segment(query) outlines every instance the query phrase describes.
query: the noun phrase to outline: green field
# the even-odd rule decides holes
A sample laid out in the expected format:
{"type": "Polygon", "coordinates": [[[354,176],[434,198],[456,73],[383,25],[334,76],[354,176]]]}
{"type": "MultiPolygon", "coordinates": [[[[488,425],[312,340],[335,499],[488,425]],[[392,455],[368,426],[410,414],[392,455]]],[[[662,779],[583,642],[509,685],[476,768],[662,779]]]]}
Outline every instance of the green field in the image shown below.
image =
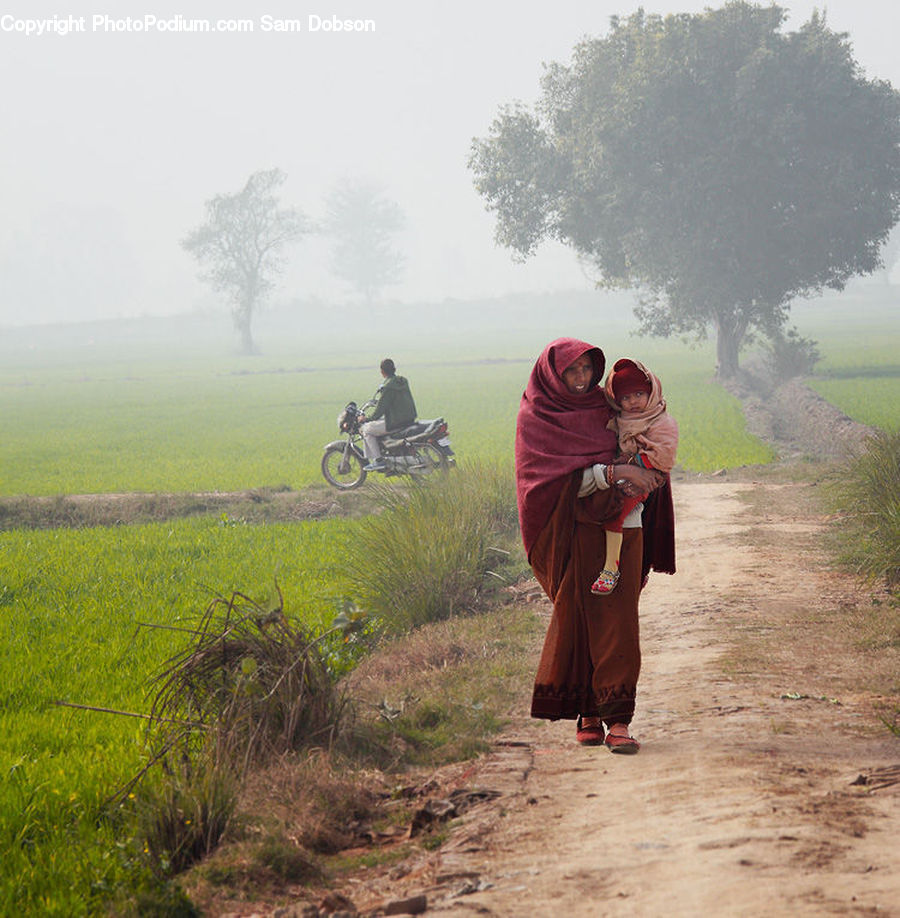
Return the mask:
{"type": "Polygon", "coordinates": [[[890,431],[900,429],[900,305],[894,288],[856,288],[839,297],[834,295],[818,304],[808,304],[798,310],[798,325],[803,333],[817,339],[823,358],[816,368],[816,376],[809,383],[818,393],[855,420],[890,431]]]}
{"type": "MultiPolygon", "coordinates": [[[[0,373],[0,414],[5,422],[0,448],[0,495],[47,495],[134,491],[212,491],[287,485],[295,489],[321,480],[318,466],[323,446],[337,436],[335,417],[347,401],[367,399],[380,380],[376,367],[382,352],[393,353],[401,372],[410,376],[421,417],[446,416],[454,445],[462,458],[503,458],[511,455],[516,411],[530,368],[549,335],[532,330],[495,330],[466,342],[464,331],[438,341],[426,338],[422,346],[403,345],[360,353],[332,352],[286,336],[272,342],[263,357],[233,357],[224,341],[212,339],[223,350],[211,357],[188,341],[168,350],[139,339],[100,345],[94,337],[53,347],[46,343],[5,355],[0,373]]],[[[642,357],[662,377],[665,393],[681,428],[680,465],[695,471],[769,461],[771,450],[746,433],[737,401],[709,382],[714,368],[711,348],[691,352],[676,342],[638,341],[622,323],[611,323],[601,341],[610,361],[625,353],[642,357]],[[703,435],[708,426],[720,431],[715,439],[703,435]]],[[[587,322],[584,327],[563,330],[590,340],[601,339],[587,322]]]]}
{"type": "Polygon", "coordinates": [[[202,518],[145,526],[3,533],[0,542],[0,636],[5,651],[0,663],[0,838],[5,853],[0,881],[0,914],[83,914],[95,898],[122,881],[129,868],[115,825],[94,823],[102,801],[140,769],[144,753],[143,722],[127,717],[55,706],[63,701],[138,713],[147,711],[148,681],[185,642],[184,634],[140,624],[192,627],[213,597],[239,589],[261,600],[274,593],[275,576],[287,599],[288,611],[322,632],[331,623],[342,598],[340,548],[352,525],[343,520],[250,527],[227,519],[202,518]]]}
{"type": "MultiPolygon", "coordinates": [[[[341,370],[325,367],[313,373],[282,372],[220,377],[193,371],[173,380],[166,372],[150,371],[140,380],[117,377],[114,371],[89,381],[71,380],[50,381],[23,389],[0,389],[0,409],[5,421],[0,456],[3,471],[0,493],[43,495],[135,491],[204,491],[287,485],[296,489],[320,480],[319,462],[324,444],[337,437],[336,416],[350,398],[361,402],[373,392],[378,377],[369,369],[341,370]]],[[[449,365],[409,363],[404,369],[412,380],[421,415],[431,417],[441,414],[448,419],[454,446],[463,458],[511,456],[516,410],[530,364],[523,359],[513,363],[449,365]]],[[[659,360],[671,409],[681,425],[680,465],[696,471],[767,461],[771,451],[746,434],[737,401],[708,383],[711,368],[705,359],[697,369],[659,360]],[[702,435],[705,425],[714,425],[722,434],[714,443],[702,435]]]]}
{"type": "MultiPolygon", "coordinates": [[[[219,491],[322,483],[318,465],[324,444],[337,436],[335,418],[348,399],[362,401],[375,389],[380,358],[389,354],[411,380],[421,416],[445,415],[460,461],[511,459],[516,410],[531,365],[547,340],[564,333],[602,344],[609,360],[626,355],[641,359],[657,372],[681,431],[680,466],[698,472],[770,461],[771,449],[746,432],[738,403],[712,382],[713,349],[634,338],[619,300],[603,315],[591,315],[580,300],[557,308],[476,310],[446,305],[446,331],[436,335],[414,311],[396,317],[405,337],[397,340],[391,316],[379,315],[370,330],[356,330],[349,347],[343,325],[322,320],[314,335],[264,322],[259,337],[264,356],[248,358],[233,355],[226,320],[148,320],[61,329],[8,330],[0,343],[0,496],[144,492],[219,491]]],[[[143,751],[141,721],[53,705],[58,699],[140,713],[147,709],[147,680],[184,642],[179,632],[141,627],[139,623],[178,625],[194,622],[213,596],[238,590],[263,599],[279,580],[288,613],[319,629],[326,628],[343,596],[339,546],[354,533],[350,519],[250,526],[227,518],[207,517],[149,525],[70,530],[0,532],[0,639],[6,649],[0,667],[0,838],[5,854],[0,872],[0,914],[86,915],[134,869],[119,826],[97,818],[100,804],[140,764],[143,751]]],[[[856,418],[887,427],[898,425],[897,331],[889,310],[849,336],[828,310],[819,323],[805,316],[800,330],[819,339],[824,356],[818,390],[856,418]]]]}

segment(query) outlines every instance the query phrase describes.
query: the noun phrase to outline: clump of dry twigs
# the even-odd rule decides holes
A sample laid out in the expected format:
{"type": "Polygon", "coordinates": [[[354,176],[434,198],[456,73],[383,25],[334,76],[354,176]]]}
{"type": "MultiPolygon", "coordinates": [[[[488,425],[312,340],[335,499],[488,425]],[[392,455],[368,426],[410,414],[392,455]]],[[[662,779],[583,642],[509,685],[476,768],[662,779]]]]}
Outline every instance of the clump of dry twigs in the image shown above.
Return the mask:
{"type": "Polygon", "coordinates": [[[249,766],[288,751],[319,745],[332,745],[344,703],[319,648],[322,637],[313,638],[303,627],[285,616],[280,590],[277,605],[263,606],[239,592],[227,599],[219,597],[208,606],[189,646],[168,660],[155,681],[157,688],[150,711],[157,732],[156,747],[166,754],[174,750],[190,755],[197,745],[215,744],[219,758],[225,757],[243,774],[249,766]]]}
{"type": "Polygon", "coordinates": [[[136,803],[144,849],[164,873],[179,872],[217,847],[233,815],[238,793],[251,769],[292,750],[332,746],[346,702],[319,649],[324,636],[314,637],[284,614],[283,598],[279,589],[277,603],[263,606],[241,593],[215,599],[207,608],[187,647],[167,661],[154,681],[148,738],[149,763],[124,791],[141,784],[136,803]]]}

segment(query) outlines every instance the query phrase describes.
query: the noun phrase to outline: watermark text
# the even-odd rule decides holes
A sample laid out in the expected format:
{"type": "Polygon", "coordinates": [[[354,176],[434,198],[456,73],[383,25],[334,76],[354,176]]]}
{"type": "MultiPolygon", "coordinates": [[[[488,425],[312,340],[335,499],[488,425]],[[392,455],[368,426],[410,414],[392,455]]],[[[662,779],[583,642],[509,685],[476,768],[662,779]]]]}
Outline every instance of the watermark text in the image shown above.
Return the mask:
{"type": "Polygon", "coordinates": [[[334,15],[310,13],[298,18],[281,18],[266,14],[253,18],[216,19],[186,17],[180,14],[160,16],[150,13],[139,16],[120,17],[103,13],[78,16],[70,15],[39,18],[19,17],[6,13],[0,15],[0,34],[18,34],[28,37],[63,36],[84,33],[118,34],[122,33],[227,34],[278,33],[343,34],[376,31],[375,19],[344,18],[334,15]]]}

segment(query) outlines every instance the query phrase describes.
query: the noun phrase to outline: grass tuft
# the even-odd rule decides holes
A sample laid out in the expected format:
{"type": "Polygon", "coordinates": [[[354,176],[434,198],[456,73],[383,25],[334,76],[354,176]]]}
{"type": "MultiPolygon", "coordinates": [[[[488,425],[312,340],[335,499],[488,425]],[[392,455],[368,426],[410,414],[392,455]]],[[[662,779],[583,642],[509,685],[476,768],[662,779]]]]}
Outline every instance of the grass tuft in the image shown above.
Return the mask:
{"type": "Polygon", "coordinates": [[[174,765],[169,764],[163,773],[155,773],[156,780],[145,781],[137,797],[137,835],[153,869],[162,877],[180,873],[216,849],[234,813],[238,787],[234,775],[223,763],[207,757],[200,761],[181,761],[174,765]]]}
{"type": "Polygon", "coordinates": [[[405,491],[386,488],[379,490],[380,511],[362,521],[348,549],[350,587],[358,604],[380,620],[385,630],[395,634],[472,609],[484,590],[486,577],[508,557],[507,547],[515,535],[517,523],[513,471],[503,465],[469,464],[443,479],[433,480],[405,491]]]}
{"type": "Polygon", "coordinates": [[[832,506],[841,514],[840,525],[847,532],[845,559],[872,582],[884,578],[891,589],[900,584],[900,431],[888,432],[880,431],[867,439],[864,452],[846,466],[829,489],[832,506]]]}
{"type": "Polygon", "coordinates": [[[303,883],[321,879],[321,870],[305,851],[287,838],[279,837],[269,837],[263,841],[256,851],[256,861],[259,866],[266,868],[281,880],[292,883],[303,883]]]}

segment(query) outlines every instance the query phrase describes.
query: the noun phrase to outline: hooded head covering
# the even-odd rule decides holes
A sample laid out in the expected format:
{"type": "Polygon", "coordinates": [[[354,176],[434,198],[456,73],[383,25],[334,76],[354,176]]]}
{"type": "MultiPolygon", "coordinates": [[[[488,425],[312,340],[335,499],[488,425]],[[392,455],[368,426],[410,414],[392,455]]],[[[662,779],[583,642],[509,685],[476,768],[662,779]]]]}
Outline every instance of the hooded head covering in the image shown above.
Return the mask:
{"type": "Polygon", "coordinates": [[[619,414],[610,424],[611,429],[616,430],[621,451],[630,456],[640,452],[646,456],[655,468],[669,473],[675,462],[678,439],[678,431],[676,421],[666,413],[666,403],[662,396],[662,388],[659,379],[641,363],[627,358],[616,361],[605,383],[605,393],[610,404],[619,414]],[[623,395],[634,391],[646,391],[650,394],[646,407],[641,411],[622,411],[619,400],[623,395]],[[643,380],[643,384],[628,388],[639,379],[643,380]]]}
{"type": "Polygon", "coordinates": [[[615,434],[606,427],[613,414],[600,384],[605,367],[605,357],[600,349],[576,338],[560,338],[550,343],[544,350],[533,368],[521,401],[518,415],[515,446],[518,508],[523,541],[528,553],[551,514],[571,472],[599,462],[609,462],[614,459],[617,447],[615,434]],[[571,393],[563,380],[562,373],[584,354],[588,354],[595,368],[592,383],[584,393],[571,393]]]}
{"type": "Polygon", "coordinates": [[[648,419],[656,416],[666,409],[665,402],[662,397],[662,388],[659,379],[640,362],[627,358],[623,358],[616,361],[606,379],[604,387],[607,399],[615,411],[622,412],[620,400],[624,395],[637,391],[645,391],[649,393],[648,404],[643,413],[628,413],[628,417],[637,417],[648,419]]]}

